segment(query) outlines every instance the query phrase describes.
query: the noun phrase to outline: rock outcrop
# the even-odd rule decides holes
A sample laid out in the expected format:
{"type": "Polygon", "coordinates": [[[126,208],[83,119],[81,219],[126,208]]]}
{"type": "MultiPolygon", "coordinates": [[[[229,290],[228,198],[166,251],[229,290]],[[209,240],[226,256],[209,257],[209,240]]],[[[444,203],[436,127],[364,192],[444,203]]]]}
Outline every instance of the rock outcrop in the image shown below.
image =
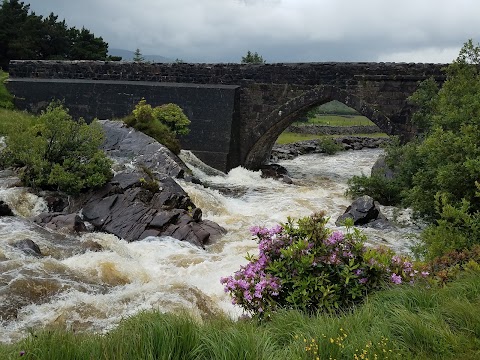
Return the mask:
{"type": "Polygon", "coordinates": [[[174,154],[167,148],[149,136],[142,133],[134,129],[119,121],[98,120],[105,133],[105,139],[102,148],[108,156],[115,161],[117,165],[134,167],[143,166],[155,172],[161,173],[176,178],[184,178],[190,171],[184,163],[174,154]]]}
{"type": "Polygon", "coordinates": [[[386,159],[385,155],[380,155],[372,167],[371,172],[371,176],[377,175],[383,177],[387,179],[392,179],[396,176],[395,175],[394,171],[386,164],[386,159]]]}
{"type": "MultiPolygon", "coordinates": [[[[99,121],[105,132],[104,150],[108,156],[114,160],[116,173],[113,179],[104,186],[74,199],[68,199],[69,206],[61,213],[56,212],[41,214],[35,218],[35,222],[47,228],[75,233],[89,229],[111,233],[127,241],[137,241],[149,236],[170,236],[180,240],[186,241],[201,247],[224,234],[225,230],[214,222],[202,219],[202,211],[194,205],[184,190],[172,178],[182,178],[191,179],[190,172],[184,163],[169,150],[152,138],[127,126],[121,122],[103,120],[99,121]]],[[[52,205],[49,209],[57,209],[53,205],[61,202],[61,198],[50,195],[52,205]]]]}
{"type": "Polygon", "coordinates": [[[379,205],[374,199],[369,196],[365,195],[354,200],[350,206],[346,209],[345,213],[338,218],[335,223],[338,226],[343,225],[346,219],[353,219],[354,225],[361,225],[372,224],[377,227],[381,227],[383,225],[379,222],[385,223],[389,220],[380,212],[379,205]]]}
{"type": "Polygon", "coordinates": [[[92,224],[96,230],[111,233],[128,241],[137,241],[149,236],[171,236],[180,240],[184,240],[201,247],[224,234],[225,230],[217,224],[207,220],[202,220],[202,214],[200,209],[195,207],[188,196],[178,184],[169,177],[145,180],[145,175],[135,171],[119,173],[103,188],[93,193],[82,209],[83,218],[92,224]]]}

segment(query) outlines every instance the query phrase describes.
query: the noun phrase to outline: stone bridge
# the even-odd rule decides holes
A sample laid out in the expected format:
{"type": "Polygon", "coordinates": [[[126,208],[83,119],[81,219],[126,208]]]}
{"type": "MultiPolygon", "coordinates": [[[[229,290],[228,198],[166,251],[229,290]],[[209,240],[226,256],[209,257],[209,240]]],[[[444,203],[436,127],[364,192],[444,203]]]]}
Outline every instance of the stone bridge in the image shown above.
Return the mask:
{"type": "Polygon", "coordinates": [[[175,103],[182,107],[192,122],[190,134],[181,139],[183,148],[193,151],[202,161],[215,168],[225,171],[240,165],[250,169],[255,169],[265,162],[277,137],[296,119],[313,107],[333,100],[337,100],[351,107],[371,120],[388,134],[398,135],[405,139],[411,138],[416,132],[410,121],[413,109],[406,99],[416,90],[420,81],[432,76],[439,82],[444,81],[443,64],[389,63],[340,63],[236,64],[191,64],[187,63],[161,64],[84,61],[12,61],[9,68],[10,78],[7,87],[15,96],[15,102],[18,107],[36,112],[44,108],[50,100],[55,98],[63,100],[74,117],[84,117],[88,122],[94,118],[109,119],[121,117],[129,113],[142,97],[154,106],[169,102],[175,103]]]}

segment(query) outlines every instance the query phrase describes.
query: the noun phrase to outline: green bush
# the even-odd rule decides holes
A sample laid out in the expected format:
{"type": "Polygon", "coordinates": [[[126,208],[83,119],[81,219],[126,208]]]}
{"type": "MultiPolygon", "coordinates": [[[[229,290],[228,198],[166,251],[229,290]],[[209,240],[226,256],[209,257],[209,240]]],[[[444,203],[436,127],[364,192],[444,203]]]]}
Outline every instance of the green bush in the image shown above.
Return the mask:
{"type": "Polygon", "coordinates": [[[178,154],[181,148],[179,140],[175,136],[188,134],[190,121],[179,106],[172,104],[166,104],[153,108],[143,98],[135,107],[132,114],[123,119],[126,124],[150,136],[164,145],[174,153],[178,154]]]}
{"type": "Polygon", "coordinates": [[[464,249],[469,249],[480,243],[480,210],[473,213],[469,212],[470,205],[465,199],[460,206],[454,206],[449,203],[445,197],[437,197],[437,210],[440,214],[440,218],[433,224],[427,227],[421,235],[423,252],[423,255],[430,259],[440,256],[447,252],[456,251],[460,251],[464,249]]]}
{"type": "Polygon", "coordinates": [[[8,91],[5,86],[5,82],[8,77],[8,73],[4,72],[5,71],[0,70],[0,108],[12,109],[14,108],[13,101],[13,97],[8,91]]]}
{"type": "Polygon", "coordinates": [[[354,198],[366,195],[370,196],[383,205],[394,205],[400,203],[402,198],[401,195],[402,187],[396,179],[389,179],[381,175],[374,175],[370,177],[363,175],[359,176],[354,176],[348,180],[348,188],[346,192],[346,195],[354,198]]]}
{"type": "Polygon", "coordinates": [[[321,148],[326,154],[331,155],[343,150],[344,149],[342,145],[336,142],[334,139],[330,138],[319,139],[319,144],[321,148]]]}
{"type": "Polygon", "coordinates": [[[52,102],[33,125],[22,129],[14,128],[7,134],[6,147],[2,153],[2,163],[6,165],[21,167],[20,176],[25,185],[37,188],[57,189],[70,194],[75,194],[86,189],[101,186],[111,178],[111,162],[99,148],[103,141],[103,133],[99,124],[94,123],[90,125],[85,124],[83,120],[74,121],[65,108],[59,102],[52,102]]]}

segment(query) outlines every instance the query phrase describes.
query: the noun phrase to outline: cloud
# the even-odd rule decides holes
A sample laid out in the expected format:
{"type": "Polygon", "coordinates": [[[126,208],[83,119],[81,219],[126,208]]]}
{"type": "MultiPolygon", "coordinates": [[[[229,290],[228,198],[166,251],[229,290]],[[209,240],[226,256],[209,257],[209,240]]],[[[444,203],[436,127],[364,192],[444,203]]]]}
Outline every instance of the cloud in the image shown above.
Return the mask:
{"type": "Polygon", "coordinates": [[[451,55],[452,49],[459,49],[466,39],[478,37],[480,33],[480,22],[476,19],[480,9],[478,0],[459,0],[455,1],[437,0],[405,0],[398,2],[379,0],[354,1],[350,0],[139,0],[85,0],[79,1],[51,0],[31,0],[31,8],[38,13],[46,15],[51,11],[65,19],[70,26],[86,27],[109,43],[110,47],[129,49],[140,48],[143,54],[156,54],[172,58],[181,58],[188,61],[222,62],[239,61],[248,50],[256,51],[270,62],[313,61],[418,61],[437,62],[441,59],[457,57],[451,55]]]}

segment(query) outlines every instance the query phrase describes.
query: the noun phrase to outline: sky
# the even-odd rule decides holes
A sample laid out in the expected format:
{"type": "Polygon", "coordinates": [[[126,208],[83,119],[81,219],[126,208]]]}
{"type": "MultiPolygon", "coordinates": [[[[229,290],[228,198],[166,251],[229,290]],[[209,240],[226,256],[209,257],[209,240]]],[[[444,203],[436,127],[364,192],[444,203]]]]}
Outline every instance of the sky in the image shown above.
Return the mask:
{"type": "Polygon", "coordinates": [[[202,62],[213,63],[240,62],[247,51],[258,52],[268,63],[285,62],[363,61],[384,62],[421,62],[448,63],[456,58],[461,47],[470,38],[476,43],[480,42],[480,0],[250,0],[23,0],[38,15],[46,16],[51,12],[66,20],[68,26],[85,27],[108,43],[110,48],[119,48],[133,51],[138,48],[145,55],[159,55],[188,62],[202,62]]]}

